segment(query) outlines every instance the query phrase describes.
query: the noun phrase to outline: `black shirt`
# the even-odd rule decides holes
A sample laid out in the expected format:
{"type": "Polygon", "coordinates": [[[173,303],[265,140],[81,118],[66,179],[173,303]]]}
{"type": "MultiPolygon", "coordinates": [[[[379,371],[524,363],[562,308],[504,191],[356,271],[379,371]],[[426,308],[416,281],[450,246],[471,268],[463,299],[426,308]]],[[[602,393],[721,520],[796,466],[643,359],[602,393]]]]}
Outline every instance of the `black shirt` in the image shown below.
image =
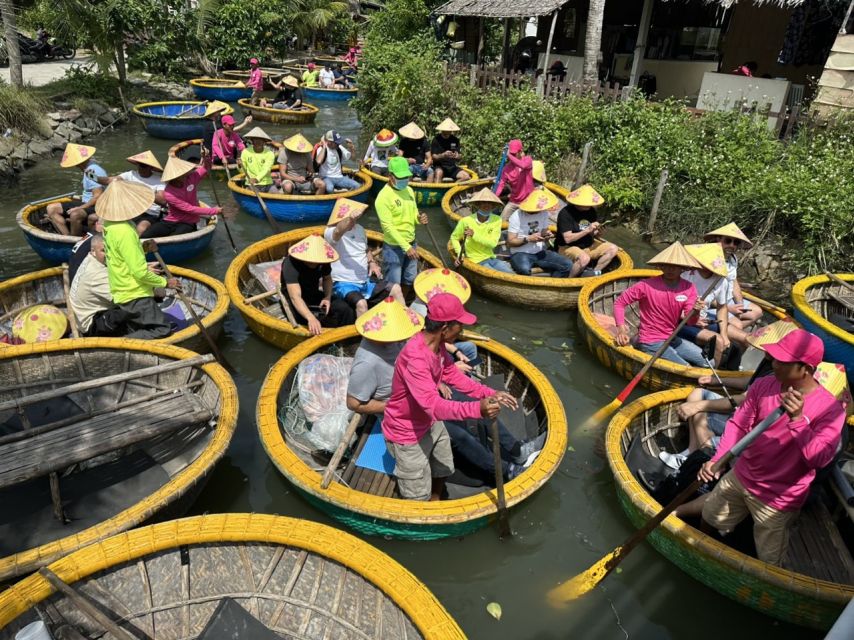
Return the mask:
{"type": "Polygon", "coordinates": [[[73,246],[71,255],[68,260],[69,276],[69,282],[73,282],[75,276],[82,263],[91,250],[91,245],[92,233],[87,233],[84,237],[73,246]]]}
{"type": "Polygon", "coordinates": [[[282,291],[287,297],[287,284],[299,284],[303,301],[309,306],[317,306],[322,301],[324,294],[321,288],[321,282],[323,277],[331,275],[331,267],[329,263],[315,266],[298,259],[288,256],[282,261],[281,280],[282,291]]]}
{"type": "Polygon", "coordinates": [[[415,140],[401,137],[399,143],[398,147],[402,153],[404,158],[410,158],[414,159],[416,164],[424,164],[428,150],[428,143],[426,139],[415,140]]]}
{"type": "Polygon", "coordinates": [[[286,87],[278,91],[272,102],[274,103],[283,102],[290,104],[302,101],[302,92],[300,88],[295,88],[287,86],[286,87]]]}
{"type": "Polygon", "coordinates": [[[449,158],[436,160],[436,156],[447,151],[451,151],[460,152],[460,142],[458,137],[451,135],[446,139],[440,134],[433,139],[431,147],[431,152],[434,158],[434,163],[440,167],[452,167],[456,166],[457,161],[449,158]]]}
{"type": "Polygon", "coordinates": [[[570,243],[565,242],[562,235],[567,232],[576,233],[587,229],[592,222],[598,221],[597,215],[595,209],[590,209],[586,211],[582,211],[571,205],[568,205],[559,212],[557,219],[557,234],[555,240],[555,247],[568,246],[574,246],[583,249],[590,247],[593,243],[595,237],[591,234],[587,234],[574,242],[570,243]]]}

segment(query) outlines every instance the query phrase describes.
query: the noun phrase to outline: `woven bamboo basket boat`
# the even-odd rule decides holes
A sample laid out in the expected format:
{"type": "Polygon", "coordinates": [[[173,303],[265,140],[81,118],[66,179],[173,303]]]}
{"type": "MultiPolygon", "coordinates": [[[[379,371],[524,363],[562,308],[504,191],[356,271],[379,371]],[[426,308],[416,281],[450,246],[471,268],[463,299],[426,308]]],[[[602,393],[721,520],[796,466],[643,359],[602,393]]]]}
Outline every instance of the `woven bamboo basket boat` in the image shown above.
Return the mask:
{"type": "MultiPolygon", "coordinates": [[[[176,157],[187,160],[191,155],[191,149],[195,154],[197,163],[200,152],[200,147],[203,141],[200,137],[194,139],[186,140],[173,145],[168,151],[169,157],[176,157]]],[[[221,164],[212,164],[213,175],[219,178],[227,178],[227,173],[225,167],[221,164]]],[[[280,142],[271,141],[266,144],[272,148],[277,155],[282,146],[280,142]]],[[[233,173],[239,173],[240,169],[236,163],[229,163],[228,170],[233,173]]]]}
{"type": "MultiPolygon", "coordinates": [[[[10,333],[12,319],[22,310],[36,304],[51,304],[70,314],[63,284],[63,267],[54,267],[29,273],[0,283],[0,332],[10,333]]],[[[173,274],[181,283],[185,294],[211,337],[215,340],[220,336],[229,304],[229,298],[224,286],[221,282],[202,273],[178,267],[170,267],[173,274]]],[[[175,345],[199,353],[205,353],[210,350],[210,346],[195,324],[191,322],[188,326],[161,340],[151,342],[175,345]]]]}
{"type": "Polygon", "coordinates": [[[0,581],[31,572],[76,549],[150,521],[178,515],[193,502],[218,460],[225,454],[236,425],[238,404],[237,391],[231,378],[209,355],[201,356],[181,348],[146,341],[114,338],[91,338],[6,347],[0,350],[0,498],[0,581]]]}
{"type": "MultiPolygon", "coordinates": [[[[154,137],[179,140],[203,137],[207,121],[204,114],[206,108],[206,103],[201,101],[160,101],[134,104],[131,112],[137,116],[148,134],[154,137]]],[[[233,114],[233,108],[229,106],[221,115],[228,115],[233,114]]]]}
{"type": "MultiPolygon", "coordinates": [[[[485,187],[491,187],[494,183],[494,178],[479,178],[474,180],[458,184],[452,184],[450,189],[445,192],[441,202],[441,206],[447,222],[451,229],[455,228],[461,218],[472,214],[472,212],[468,205],[469,198],[485,187]]],[[[569,190],[555,183],[547,182],[546,187],[565,203],[569,194],[569,190]]],[[[507,230],[507,223],[503,222],[502,229],[507,230]]],[[[552,227],[553,232],[556,227],[552,227]]]]}
{"type": "MultiPolygon", "coordinates": [[[[298,229],[272,236],[248,246],[231,262],[225,277],[225,286],[233,304],[237,308],[252,331],[267,342],[287,351],[312,336],[304,326],[294,326],[287,320],[280,302],[271,291],[269,297],[257,298],[267,291],[251,272],[248,266],[271,261],[280,261],[285,257],[290,246],[311,234],[322,235],[326,227],[317,226],[298,229]]],[[[438,267],[442,264],[434,255],[419,247],[420,268],[438,267]]],[[[381,247],[383,238],[381,233],[366,229],[369,246],[375,251],[381,247]]],[[[380,252],[375,258],[381,263],[382,257],[380,252]]]]}
{"type": "MultiPolygon", "coordinates": [[[[828,514],[822,502],[804,508],[791,530],[787,568],[776,567],[740,552],[707,535],[671,514],[647,539],[663,555],[687,573],[707,586],[743,605],[787,622],[822,629],[829,628],[854,594],[854,574],[850,573],[851,558],[841,539],[823,538],[816,531],[827,531],[828,514]],[[823,564],[821,559],[828,557],[833,561],[823,564]],[[847,569],[842,557],[847,556],[847,569]]],[[[676,408],[687,398],[690,388],[679,388],[647,395],[627,405],[611,420],[605,435],[606,455],[615,478],[618,501],[634,525],[639,527],[663,508],[651,497],[634,476],[639,463],[651,458],[657,464],[659,451],[680,452],[688,443],[687,429],[677,416],[676,408]]]]}
{"type": "MultiPolygon", "coordinates": [[[[578,300],[578,327],[583,341],[601,363],[627,379],[633,378],[652,356],[632,347],[618,347],[610,333],[600,325],[594,314],[612,316],[615,299],[630,286],[644,279],[659,275],[661,271],[648,269],[636,269],[625,272],[608,273],[591,280],[581,289],[578,300]]],[[[643,377],[642,384],[653,391],[688,385],[696,385],[699,376],[712,375],[712,369],[685,366],[659,358],[643,377]]],[[[756,297],[745,293],[744,297],[764,308],[767,321],[786,318],[785,313],[756,297]]],[[[626,322],[632,332],[636,330],[639,320],[637,305],[633,304],[626,309],[626,322]]],[[[735,378],[741,377],[748,378],[754,374],[752,370],[740,371],[727,371],[725,376],[735,378]]]]}
{"type": "MultiPolygon", "coordinates": [[[[339,356],[353,356],[361,339],[354,327],[343,327],[328,331],[295,347],[275,364],[266,377],[259,395],[256,418],[262,443],[268,455],[283,474],[311,503],[347,526],[361,533],[417,540],[428,540],[466,535],[484,527],[497,514],[495,489],[481,486],[462,493],[463,497],[435,502],[423,502],[399,498],[393,476],[357,467],[354,462],[375,419],[369,418],[354,456],[338,470],[331,484],[325,490],[320,487],[325,466],[313,458],[311,442],[294,429],[281,425],[295,409],[292,394],[297,367],[301,361],[312,354],[327,353],[339,356]]],[[[483,361],[479,372],[486,376],[503,374],[507,391],[518,398],[526,416],[534,416],[537,433],[548,432],[545,445],[536,461],[520,475],[504,485],[508,508],[519,504],[543,486],[559,467],[567,446],[567,422],[561,401],[548,379],[523,356],[496,342],[475,340],[483,361]]]]}
{"type": "Polygon", "coordinates": [[[247,87],[241,80],[224,78],[217,78],[202,77],[192,79],[188,82],[196,97],[202,100],[217,100],[225,102],[235,102],[242,98],[249,98],[252,93],[252,89],[247,87]]]}
{"type": "Polygon", "coordinates": [[[358,96],[358,88],[332,88],[310,87],[303,86],[303,94],[305,98],[314,101],[348,101],[358,96]]]}
{"type": "MultiPolygon", "coordinates": [[[[431,182],[411,181],[409,185],[415,193],[417,205],[428,207],[439,205],[448,191],[454,188],[459,188],[459,183],[450,181],[446,182],[431,182]]],[[[362,165],[362,171],[369,175],[373,181],[372,194],[375,198],[381,189],[389,182],[388,177],[375,172],[370,169],[370,161],[362,165]]],[[[478,174],[464,164],[459,167],[472,175],[472,180],[479,180],[478,174]]]]}
{"type": "MultiPolygon", "coordinates": [[[[264,85],[263,89],[266,91],[274,90],[272,83],[273,80],[279,78],[287,73],[284,69],[277,68],[261,67],[262,75],[264,79],[264,85]]],[[[226,78],[237,80],[244,82],[248,81],[250,75],[249,71],[243,70],[226,70],[221,73],[226,78]]]]}
{"type": "MultiPolygon", "coordinates": [[[[427,587],[392,558],[357,538],[322,524],[280,516],[232,513],[185,518],[133,530],[79,550],[49,566],[51,573],[93,601],[108,619],[132,637],[165,640],[206,637],[264,640],[271,638],[345,638],[357,640],[460,640],[466,636],[427,587]]],[[[12,640],[25,625],[42,620],[54,637],[83,639],[116,638],[82,615],[72,599],[56,591],[42,574],[33,574],[0,595],[0,640],[12,640]]]]}
{"type": "MultiPolygon", "coordinates": [[[[821,338],[825,346],[825,360],[842,364],[846,367],[849,383],[854,386],[854,334],[833,323],[829,318],[835,317],[850,319],[854,318],[854,297],[845,287],[832,281],[825,275],[807,277],[799,281],[792,288],[791,297],[794,308],[794,317],[803,327],[821,338]]],[[[854,283],[854,274],[836,274],[843,281],[854,283]]]]}
{"type": "Polygon", "coordinates": [[[278,109],[256,105],[252,105],[248,99],[239,99],[238,103],[245,113],[252,115],[254,120],[279,124],[310,124],[314,122],[316,117],[320,110],[315,105],[304,103],[300,108],[294,109],[278,109]]]}

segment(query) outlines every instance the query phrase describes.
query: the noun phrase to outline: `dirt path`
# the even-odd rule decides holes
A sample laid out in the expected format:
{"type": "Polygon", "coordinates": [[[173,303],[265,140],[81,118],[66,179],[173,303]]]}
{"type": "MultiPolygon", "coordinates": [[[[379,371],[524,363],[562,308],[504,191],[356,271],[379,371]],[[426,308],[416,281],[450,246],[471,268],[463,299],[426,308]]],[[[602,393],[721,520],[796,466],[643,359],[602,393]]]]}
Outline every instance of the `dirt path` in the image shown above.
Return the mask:
{"type": "MultiPolygon", "coordinates": [[[[73,65],[89,64],[92,60],[91,56],[79,55],[71,60],[59,60],[25,64],[23,66],[23,75],[24,83],[33,86],[42,86],[54,80],[61,79],[64,75],[66,70],[73,65]]],[[[10,74],[8,66],[0,69],[3,79],[8,83],[10,80],[10,74]]]]}

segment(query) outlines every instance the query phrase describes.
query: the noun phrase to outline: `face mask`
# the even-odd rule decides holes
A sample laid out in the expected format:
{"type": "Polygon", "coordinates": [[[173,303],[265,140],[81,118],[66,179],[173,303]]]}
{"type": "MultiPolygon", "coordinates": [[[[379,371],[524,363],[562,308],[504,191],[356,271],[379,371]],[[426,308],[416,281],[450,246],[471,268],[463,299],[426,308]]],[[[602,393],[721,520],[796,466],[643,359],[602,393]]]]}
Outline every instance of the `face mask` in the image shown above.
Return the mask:
{"type": "Polygon", "coordinates": [[[486,210],[478,209],[476,211],[477,216],[484,219],[484,220],[488,219],[490,215],[490,211],[486,210]]]}
{"type": "Polygon", "coordinates": [[[409,178],[395,178],[395,184],[394,188],[397,190],[402,190],[406,189],[409,183],[409,178]]]}

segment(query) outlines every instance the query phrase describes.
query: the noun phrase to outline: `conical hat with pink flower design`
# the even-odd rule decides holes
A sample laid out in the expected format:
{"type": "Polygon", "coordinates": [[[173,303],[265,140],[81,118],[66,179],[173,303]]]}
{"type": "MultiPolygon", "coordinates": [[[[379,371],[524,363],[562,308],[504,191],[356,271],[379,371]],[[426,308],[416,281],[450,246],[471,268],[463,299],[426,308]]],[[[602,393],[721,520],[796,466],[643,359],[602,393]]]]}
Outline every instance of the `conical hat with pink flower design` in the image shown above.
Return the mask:
{"type": "Polygon", "coordinates": [[[357,318],[355,325],[359,334],[368,339],[380,342],[396,342],[408,339],[423,329],[424,321],[419,314],[400,303],[390,296],[357,318]]]}
{"type": "Polygon", "coordinates": [[[841,364],[826,362],[821,362],[816,369],[814,377],[818,383],[843,403],[846,409],[846,413],[849,413],[852,405],[850,392],[847,381],[846,371],[845,367],[841,364]]]}
{"type": "Polygon", "coordinates": [[[558,204],[558,198],[552,192],[547,189],[536,189],[519,205],[519,209],[525,212],[533,213],[550,210],[558,204]]]}
{"type": "Polygon", "coordinates": [[[336,202],[326,226],[331,226],[336,225],[343,220],[349,217],[356,218],[360,217],[368,207],[369,205],[346,198],[339,198],[336,202]]]}
{"type": "Polygon", "coordinates": [[[728,269],[726,261],[721,245],[718,243],[707,243],[703,244],[698,244],[686,245],[685,248],[704,268],[719,276],[725,277],[728,273],[728,269]]]}
{"type": "Polygon", "coordinates": [[[422,301],[427,302],[435,295],[439,293],[449,293],[455,295],[464,305],[471,296],[471,287],[464,277],[457,273],[446,268],[432,268],[421,271],[416,278],[413,285],[417,295],[422,301]]]}
{"type": "Polygon", "coordinates": [[[590,184],[585,184],[571,192],[567,198],[568,202],[576,206],[589,207],[597,207],[605,204],[605,200],[590,184]]]}
{"type": "Polygon", "coordinates": [[[325,264],[337,261],[339,257],[335,249],[320,236],[313,234],[289,247],[288,254],[292,257],[307,262],[318,264],[325,264]]]}
{"type": "Polygon", "coordinates": [[[92,158],[96,152],[96,148],[91,146],[68,143],[65,149],[59,165],[63,168],[68,168],[77,166],[92,158]]]}
{"type": "Polygon", "coordinates": [[[781,340],[787,335],[799,327],[793,320],[779,320],[770,324],[757,328],[747,336],[746,340],[752,346],[759,349],[764,350],[764,345],[769,344],[775,344],[781,340]]]}
{"type": "Polygon", "coordinates": [[[41,304],[28,307],[17,314],[11,325],[13,337],[18,339],[28,344],[62,339],[68,327],[68,319],[64,312],[52,305],[46,304],[41,304]]]}

